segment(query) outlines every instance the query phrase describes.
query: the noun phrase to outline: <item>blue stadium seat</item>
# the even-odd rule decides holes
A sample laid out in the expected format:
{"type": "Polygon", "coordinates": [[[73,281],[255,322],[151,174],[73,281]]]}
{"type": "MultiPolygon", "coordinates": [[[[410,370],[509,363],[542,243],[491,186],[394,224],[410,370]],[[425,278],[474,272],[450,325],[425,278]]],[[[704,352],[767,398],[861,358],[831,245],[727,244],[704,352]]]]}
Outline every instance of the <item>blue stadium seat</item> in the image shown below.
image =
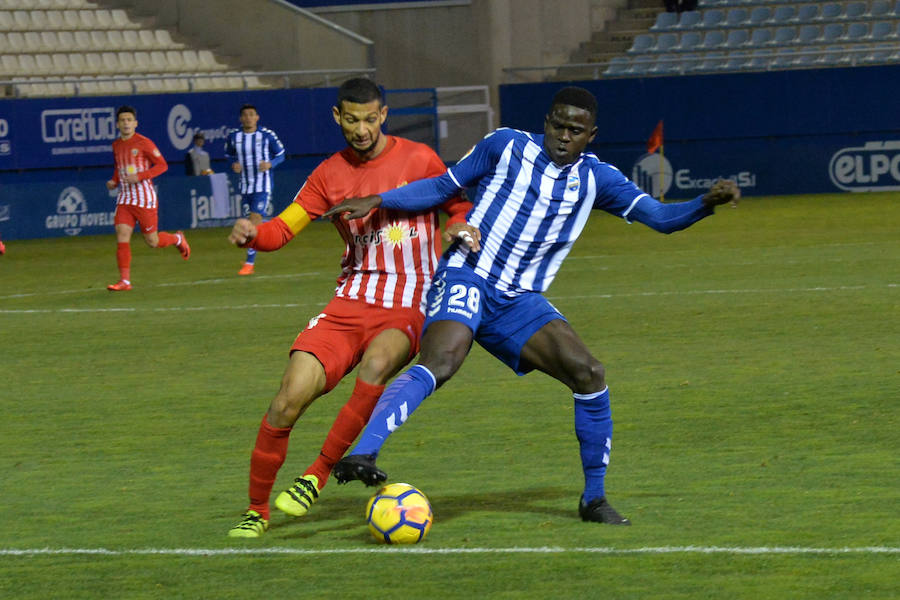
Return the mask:
{"type": "Polygon", "coordinates": [[[839,19],[843,13],[843,4],[835,2],[823,5],[816,20],[823,21],[829,21],[839,19]]]}
{"type": "Polygon", "coordinates": [[[843,47],[839,46],[828,46],[818,59],[820,63],[826,66],[832,66],[849,65],[854,62],[851,54],[847,53],[843,47]]]}
{"type": "Polygon", "coordinates": [[[759,26],[765,24],[772,19],[772,10],[767,6],[757,6],[752,9],[749,16],[749,22],[751,26],[759,26]]]}
{"type": "Polygon", "coordinates": [[[895,46],[888,44],[883,44],[874,47],[860,59],[860,62],[864,64],[880,64],[890,62],[890,58],[895,46]]]}
{"type": "Polygon", "coordinates": [[[747,30],[741,29],[735,29],[729,31],[726,39],[724,45],[726,48],[733,49],[744,47],[749,41],[750,35],[747,30]]]}
{"type": "Polygon", "coordinates": [[[725,19],[725,14],[722,10],[716,9],[703,11],[703,16],[702,27],[707,28],[714,28],[722,25],[725,19]]]}
{"type": "Polygon", "coordinates": [[[793,66],[796,58],[794,49],[790,48],[780,48],[771,62],[771,66],[775,68],[789,68],[793,66]]]}
{"type": "Polygon", "coordinates": [[[631,47],[627,51],[629,54],[646,52],[652,50],[656,42],[656,36],[649,34],[637,34],[634,39],[631,47]]]}
{"type": "Polygon", "coordinates": [[[780,27],[776,29],[772,42],[775,45],[785,45],[794,43],[797,37],[797,27],[787,26],[789,27],[780,27]]]}
{"type": "Polygon", "coordinates": [[[869,37],[869,25],[864,22],[853,22],[848,25],[845,37],[847,41],[857,43],[864,41],[869,37]]]}
{"type": "Polygon", "coordinates": [[[798,33],[797,42],[800,44],[814,44],[819,42],[821,38],[821,30],[819,25],[806,24],[800,26],[798,33]]]}
{"type": "Polygon", "coordinates": [[[754,47],[761,47],[771,43],[773,34],[771,29],[765,28],[756,28],[752,30],[749,46],[754,47]]]}
{"type": "Polygon", "coordinates": [[[681,57],[672,54],[658,56],[656,62],[650,67],[649,72],[653,74],[664,75],[678,74],[685,70],[685,66],[681,57]]]}
{"type": "Polygon", "coordinates": [[[750,53],[746,51],[735,51],[729,53],[727,60],[724,66],[724,69],[734,71],[747,69],[750,67],[751,59],[750,53]]]}
{"type": "Polygon", "coordinates": [[[727,58],[726,54],[722,52],[711,52],[704,55],[703,60],[694,66],[693,71],[696,72],[713,72],[723,70],[725,66],[727,58]]]}
{"type": "Polygon", "coordinates": [[[767,49],[757,49],[752,52],[750,61],[748,66],[752,69],[767,69],[769,68],[774,57],[774,51],[767,49]]]}
{"type": "Polygon", "coordinates": [[[685,52],[694,50],[698,45],[699,47],[702,38],[701,33],[697,31],[688,31],[681,34],[678,50],[685,52]]]}
{"type": "MultiPolygon", "coordinates": [[[[773,24],[778,25],[783,25],[795,22],[795,21],[799,20],[797,11],[793,5],[783,5],[775,8],[775,10],[772,19],[773,24]]],[[[818,9],[817,5],[803,5],[818,9]]]]}
{"type": "Polygon", "coordinates": [[[710,50],[719,48],[725,43],[725,35],[723,31],[719,30],[713,30],[706,33],[700,46],[704,50],[710,50]]]}
{"type": "Polygon", "coordinates": [[[819,4],[802,4],[797,10],[797,16],[796,18],[797,22],[802,23],[811,22],[817,20],[819,13],[819,4]]]}
{"type": "Polygon", "coordinates": [[[890,39],[894,30],[892,23],[885,21],[877,21],[872,24],[871,35],[871,39],[876,42],[890,39]]]}
{"type": "Polygon", "coordinates": [[[868,18],[877,19],[887,17],[891,11],[891,0],[872,0],[871,5],[866,15],[868,18]]]}
{"type": "Polygon", "coordinates": [[[614,76],[621,75],[625,75],[629,69],[630,63],[629,59],[625,57],[613,57],[610,61],[603,75],[609,75],[614,76]]]}
{"type": "Polygon", "coordinates": [[[813,48],[804,48],[798,50],[794,55],[792,61],[792,66],[805,67],[815,67],[821,60],[821,52],[813,48]]]}
{"type": "Polygon", "coordinates": [[[868,10],[867,3],[862,1],[856,1],[846,4],[844,12],[841,18],[845,20],[857,20],[864,17],[868,10]]]}
{"type": "Polygon", "coordinates": [[[678,45],[679,39],[678,34],[670,32],[660,33],[657,37],[656,44],[654,51],[659,52],[669,52],[678,45]]]}
{"type": "Polygon", "coordinates": [[[700,25],[702,18],[702,13],[698,11],[686,11],[682,12],[677,24],[677,29],[691,29],[700,25]]]}
{"type": "Polygon", "coordinates": [[[894,6],[893,12],[893,16],[896,18],[900,18],[900,0],[897,0],[894,6]]]}
{"type": "Polygon", "coordinates": [[[826,43],[833,43],[843,38],[844,34],[844,26],[840,23],[827,23],[823,29],[823,37],[822,41],[826,43]]]}
{"type": "Polygon", "coordinates": [[[749,19],[749,14],[747,9],[739,7],[728,9],[725,25],[729,27],[738,27],[745,26],[749,19]]]}
{"type": "Polygon", "coordinates": [[[674,28],[678,22],[678,13],[663,12],[658,14],[655,23],[650,29],[653,31],[665,31],[674,28]]]}
{"type": "Polygon", "coordinates": [[[634,74],[638,75],[645,74],[649,71],[650,67],[655,63],[654,57],[647,55],[638,55],[631,61],[631,65],[629,70],[629,74],[634,74]]]}

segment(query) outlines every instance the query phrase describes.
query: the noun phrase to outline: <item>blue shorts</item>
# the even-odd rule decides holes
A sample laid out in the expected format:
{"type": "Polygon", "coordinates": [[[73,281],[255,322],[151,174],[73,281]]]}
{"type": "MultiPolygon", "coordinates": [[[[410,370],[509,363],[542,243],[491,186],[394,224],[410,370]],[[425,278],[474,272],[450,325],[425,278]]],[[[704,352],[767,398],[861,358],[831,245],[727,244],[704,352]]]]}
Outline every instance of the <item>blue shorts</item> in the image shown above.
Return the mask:
{"type": "Polygon", "coordinates": [[[432,322],[450,320],[466,324],[472,331],[475,339],[484,349],[503,362],[518,374],[523,375],[532,370],[530,366],[519,364],[522,349],[529,339],[542,327],[551,321],[565,318],[542,294],[535,292],[526,292],[513,297],[506,297],[491,284],[467,268],[455,268],[439,267],[428,293],[426,316],[423,333],[432,322]]]}
{"type": "Polygon", "coordinates": [[[263,216],[272,216],[273,208],[269,204],[270,192],[255,192],[242,194],[242,206],[244,215],[248,216],[250,212],[259,214],[263,216]]]}

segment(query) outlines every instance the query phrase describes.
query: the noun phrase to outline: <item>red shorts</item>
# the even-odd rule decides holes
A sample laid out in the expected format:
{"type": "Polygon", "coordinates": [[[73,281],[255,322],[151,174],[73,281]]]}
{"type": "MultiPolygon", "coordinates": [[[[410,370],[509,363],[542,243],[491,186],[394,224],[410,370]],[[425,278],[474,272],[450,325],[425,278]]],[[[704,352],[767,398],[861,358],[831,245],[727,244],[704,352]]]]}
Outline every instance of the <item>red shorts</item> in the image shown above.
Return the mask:
{"type": "Polygon", "coordinates": [[[324,367],[326,376],[325,393],[331,390],[358,364],[372,340],[383,331],[393,329],[401,330],[410,339],[410,352],[407,360],[411,360],[418,352],[419,342],[424,316],[418,308],[385,308],[368,304],[362,301],[333,298],[320,314],[309,321],[308,325],[297,337],[291,349],[307,352],[315,356],[324,367]]]}
{"type": "Polygon", "coordinates": [[[139,222],[141,226],[140,231],[145,234],[151,233],[157,230],[158,220],[158,211],[154,207],[153,209],[123,204],[118,204],[116,210],[114,220],[114,225],[124,224],[134,228],[136,223],[139,222]]]}

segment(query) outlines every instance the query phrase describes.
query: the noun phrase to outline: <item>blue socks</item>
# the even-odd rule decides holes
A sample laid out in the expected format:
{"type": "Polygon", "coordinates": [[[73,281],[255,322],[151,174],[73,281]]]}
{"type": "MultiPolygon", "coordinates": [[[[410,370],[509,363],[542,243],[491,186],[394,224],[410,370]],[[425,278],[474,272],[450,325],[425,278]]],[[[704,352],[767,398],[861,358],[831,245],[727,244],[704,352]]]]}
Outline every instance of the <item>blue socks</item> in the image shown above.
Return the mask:
{"type": "Polygon", "coordinates": [[[612,423],[608,387],[601,391],[591,394],[574,394],[574,417],[576,434],[579,442],[585,481],[584,501],[588,503],[605,495],[604,480],[609,460],[612,432],[612,423]]]}
{"type": "Polygon", "coordinates": [[[372,415],[357,444],[350,454],[357,455],[377,455],[389,435],[407,420],[409,416],[436,388],[436,381],[430,370],[421,365],[415,365],[400,376],[384,391],[374,409],[372,415]]]}
{"type": "Polygon", "coordinates": [[[255,263],[255,259],[257,252],[257,250],[251,248],[247,250],[247,254],[245,262],[249,264],[253,264],[255,263]]]}

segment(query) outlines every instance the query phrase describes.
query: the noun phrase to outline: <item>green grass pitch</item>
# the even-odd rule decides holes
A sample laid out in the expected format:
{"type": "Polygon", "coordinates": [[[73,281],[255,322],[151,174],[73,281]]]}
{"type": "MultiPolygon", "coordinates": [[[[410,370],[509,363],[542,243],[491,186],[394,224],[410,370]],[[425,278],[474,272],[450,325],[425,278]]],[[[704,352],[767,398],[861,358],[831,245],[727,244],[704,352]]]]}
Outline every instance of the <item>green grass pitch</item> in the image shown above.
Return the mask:
{"type": "MultiPolygon", "coordinates": [[[[616,426],[607,490],[613,505],[634,522],[628,529],[581,523],[575,510],[582,484],[569,390],[539,373],[519,378],[476,346],[456,377],[434,395],[387,443],[378,464],[396,481],[411,482],[430,496],[436,523],[424,543],[399,550],[377,545],[366,529],[362,511],[371,489],[330,482],[308,517],[292,520],[276,512],[265,539],[239,543],[224,537],[245,507],[248,462],[258,423],[276,390],[295,334],[331,298],[342,244],[329,223],[314,223],[284,250],[258,256],[257,276],[236,277],[244,253],[227,245],[225,229],[188,232],[194,254],[185,264],[174,249],[152,251],[133,239],[133,292],[110,294],[104,287],[116,279],[114,236],[9,242],[0,269],[0,597],[21,599],[174,598],[753,598],[896,598],[900,593],[899,316],[900,208],[896,193],[748,198],[683,232],[667,236],[596,213],[547,294],[606,366],[616,426]]],[[[275,492],[281,491],[314,458],[336,412],[351,391],[352,376],[299,420],[275,492]]]]}

